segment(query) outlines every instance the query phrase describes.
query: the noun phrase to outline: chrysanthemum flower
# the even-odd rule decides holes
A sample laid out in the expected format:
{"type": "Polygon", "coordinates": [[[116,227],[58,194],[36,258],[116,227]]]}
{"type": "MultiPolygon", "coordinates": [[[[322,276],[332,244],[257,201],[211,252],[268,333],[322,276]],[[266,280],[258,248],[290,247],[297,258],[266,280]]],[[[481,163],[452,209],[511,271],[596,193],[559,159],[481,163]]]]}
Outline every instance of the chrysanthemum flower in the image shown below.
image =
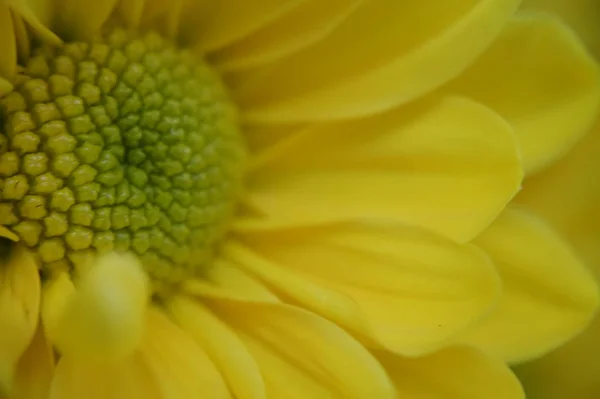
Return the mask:
{"type": "Polygon", "coordinates": [[[600,96],[597,67],[569,29],[543,15],[516,15],[517,0],[423,2],[379,0],[192,1],[188,0],[10,1],[0,3],[1,186],[0,387],[8,398],[396,398],[521,398],[521,387],[505,364],[535,357],[564,342],[586,324],[597,303],[597,289],[572,251],[543,221],[524,209],[506,208],[525,178],[546,168],[573,147],[593,121],[600,96]]]}

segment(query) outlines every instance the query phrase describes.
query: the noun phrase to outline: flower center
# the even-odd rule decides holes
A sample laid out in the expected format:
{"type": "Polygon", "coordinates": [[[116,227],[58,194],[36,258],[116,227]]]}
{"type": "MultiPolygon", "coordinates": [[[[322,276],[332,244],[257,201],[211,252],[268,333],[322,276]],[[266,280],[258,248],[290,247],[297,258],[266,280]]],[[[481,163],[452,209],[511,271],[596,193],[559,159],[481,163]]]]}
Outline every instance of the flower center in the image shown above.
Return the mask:
{"type": "Polygon", "coordinates": [[[22,67],[14,83],[14,90],[0,99],[0,223],[9,227],[38,257],[43,272],[63,268],[75,272],[97,254],[114,251],[136,253],[155,282],[175,282],[198,271],[209,261],[216,241],[223,235],[234,206],[242,172],[245,147],[236,123],[235,111],[217,74],[204,62],[153,33],[140,34],[115,28],[90,42],[74,42],[55,47],[44,45],[38,48],[22,67]]]}

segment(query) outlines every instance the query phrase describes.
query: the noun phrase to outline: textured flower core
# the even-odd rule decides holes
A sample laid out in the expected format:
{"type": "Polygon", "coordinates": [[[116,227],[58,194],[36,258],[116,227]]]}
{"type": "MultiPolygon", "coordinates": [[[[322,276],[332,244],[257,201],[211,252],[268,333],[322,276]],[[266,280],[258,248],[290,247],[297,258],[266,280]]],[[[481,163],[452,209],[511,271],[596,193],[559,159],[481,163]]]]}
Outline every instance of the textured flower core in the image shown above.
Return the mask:
{"type": "Polygon", "coordinates": [[[75,271],[97,253],[124,251],[138,254],[154,281],[176,281],[199,270],[210,257],[215,243],[224,232],[234,205],[242,170],[244,147],[235,119],[235,111],[218,76],[204,61],[176,47],[155,33],[139,33],[114,29],[88,42],[75,42],[56,47],[46,45],[39,47],[19,70],[12,91],[0,98],[0,186],[0,219],[38,256],[42,271],[63,268],[75,271]]]}

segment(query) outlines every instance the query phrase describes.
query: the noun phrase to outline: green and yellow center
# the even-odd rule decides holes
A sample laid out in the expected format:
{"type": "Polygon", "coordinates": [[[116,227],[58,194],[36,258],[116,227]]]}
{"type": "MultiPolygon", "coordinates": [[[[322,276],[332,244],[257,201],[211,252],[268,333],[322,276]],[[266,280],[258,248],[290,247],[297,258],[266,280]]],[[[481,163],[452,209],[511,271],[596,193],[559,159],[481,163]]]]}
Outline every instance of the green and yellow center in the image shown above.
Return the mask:
{"type": "Polygon", "coordinates": [[[20,69],[12,91],[0,98],[0,223],[8,227],[37,255],[43,272],[63,268],[75,272],[97,254],[115,251],[137,254],[154,281],[174,282],[199,271],[209,260],[216,243],[224,233],[234,207],[243,169],[244,145],[236,123],[235,110],[218,75],[202,60],[176,47],[155,33],[139,33],[114,29],[89,42],[75,42],[56,47],[45,45],[38,47],[20,69]]]}

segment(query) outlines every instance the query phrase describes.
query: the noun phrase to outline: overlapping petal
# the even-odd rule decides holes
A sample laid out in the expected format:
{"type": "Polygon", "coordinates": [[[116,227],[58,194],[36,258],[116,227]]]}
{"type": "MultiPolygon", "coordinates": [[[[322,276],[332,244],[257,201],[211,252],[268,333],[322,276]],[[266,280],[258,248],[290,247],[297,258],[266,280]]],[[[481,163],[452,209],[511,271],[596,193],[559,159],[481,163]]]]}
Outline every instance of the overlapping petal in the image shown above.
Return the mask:
{"type": "Polygon", "coordinates": [[[418,104],[364,120],[335,124],[315,125],[288,137],[254,157],[253,170],[249,173],[247,194],[244,199],[260,216],[247,215],[238,221],[234,228],[243,230],[305,225],[360,218],[378,218],[426,228],[459,241],[468,241],[488,225],[518,190],[522,175],[516,143],[511,129],[502,119],[488,109],[467,99],[455,97],[434,97],[418,104]]]}
{"type": "Polygon", "coordinates": [[[464,347],[450,347],[434,354],[418,358],[406,358],[389,354],[380,353],[377,357],[387,369],[397,388],[400,398],[420,398],[427,399],[431,398],[458,399],[521,399],[525,397],[522,389],[518,381],[505,364],[472,348],[464,347]]]}
{"type": "Polygon", "coordinates": [[[384,370],[372,355],[359,343],[338,326],[309,312],[285,304],[233,303],[226,301],[221,301],[212,305],[213,310],[231,325],[254,358],[261,371],[269,397],[297,399],[311,398],[320,399],[339,397],[362,399],[395,399],[395,391],[384,370]]]}
{"type": "Polygon", "coordinates": [[[419,355],[437,349],[456,334],[477,321],[495,305],[500,293],[500,283],[489,259],[478,249],[470,245],[460,245],[421,231],[390,225],[353,224],[319,228],[249,234],[244,237],[247,248],[230,244],[225,251],[225,256],[231,256],[243,268],[250,270],[270,284],[274,290],[354,331],[361,335],[369,335],[370,340],[397,352],[409,355],[419,355]]]}
{"type": "Polygon", "coordinates": [[[538,356],[560,345],[578,333],[592,318],[598,303],[598,290],[591,274],[561,238],[540,219],[525,211],[507,210],[474,242],[486,251],[493,260],[502,279],[504,288],[503,295],[498,307],[483,322],[467,332],[460,340],[479,347],[510,362],[517,362],[538,356]]]}
{"type": "Polygon", "coordinates": [[[506,119],[514,128],[521,151],[525,170],[530,174],[542,169],[561,157],[587,132],[595,119],[600,99],[600,69],[572,31],[556,19],[542,14],[520,14],[513,18],[490,48],[457,80],[451,83],[446,89],[452,92],[458,92],[489,106],[506,119]]]}
{"type": "Polygon", "coordinates": [[[235,95],[246,119],[255,122],[285,122],[327,120],[370,115],[413,100],[455,77],[471,63],[491,42],[518,5],[519,0],[490,0],[464,1],[458,0],[409,2],[390,0],[369,0],[362,3],[334,32],[318,43],[272,64],[238,73],[230,80],[235,95]]]}
{"type": "Polygon", "coordinates": [[[44,335],[41,324],[38,324],[37,330],[31,341],[29,346],[17,364],[13,389],[11,393],[10,399],[48,399],[50,384],[53,377],[55,362],[53,350],[50,344],[44,335]]]}

